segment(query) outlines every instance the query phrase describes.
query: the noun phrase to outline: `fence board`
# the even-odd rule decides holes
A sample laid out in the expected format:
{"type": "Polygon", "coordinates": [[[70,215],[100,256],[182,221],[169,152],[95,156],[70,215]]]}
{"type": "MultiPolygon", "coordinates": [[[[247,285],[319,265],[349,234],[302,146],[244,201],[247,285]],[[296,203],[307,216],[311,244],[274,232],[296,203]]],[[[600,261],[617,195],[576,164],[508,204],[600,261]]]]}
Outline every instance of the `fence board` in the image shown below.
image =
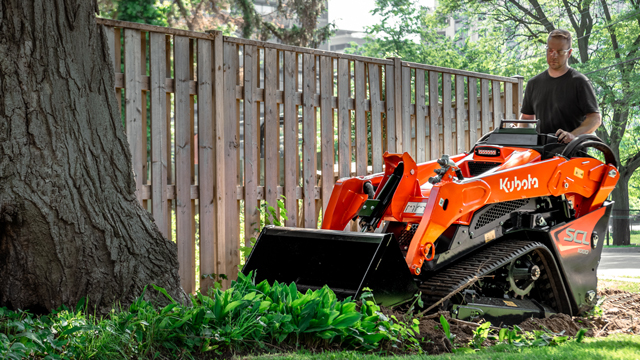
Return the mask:
{"type": "Polygon", "coordinates": [[[387,146],[387,151],[394,154],[396,151],[397,138],[395,110],[395,83],[394,66],[390,65],[385,65],[385,96],[386,124],[387,146]]]}
{"type": "Polygon", "coordinates": [[[351,126],[350,113],[348,109],[348,104],[350,84],[349,77],[349,63],[347,59],[339,59],[338,62],[338,139],[339,170],[338,168],[339,177],[346,177],[350,176],[351,150],[351,126]]]}
{"type": "Polygon", "coordinates": [[[265,74],[264,91],[265,96],[264,111],[264,124],[265,138],[264,142],[265,180],[265,199],[270,205],[275,207],[278,196],[277,189],[278,185],[279,163],[279,116],[278,105],[276,102],[276,92],[278,88],[278,76],[277,51],[274,49],[265,49],[265,63],[264,70],[265,74]]]}
{"type": "MultiPolygon", "coordinates": [[[[452,86],[451,74],[442,74],[443,78],[442,85],[443,89],[442,102],[443,139],[444,150],[444,154],[453,155],[452,150],[453,152],[452,140],[453,142],[452,131],[452,121],[451,117],[452,101],[452,93],[451,84],[452,86]]],[[[441,154],[433,154],[433,156],[439,157],[441,154]]]]}
{"type": "MultiPolygon", "coordinates": [[[[166,145],[167,143],[165,154],[167,161],[166,165],[167,169],[167,185],[175,183],[173,176],[174,172],[174,167],[172,159],[172,152],[173,148],[172,143],[172,95],[168,93],[166,95],[166,132],[165,130],[166,138],[166,145]]],[[[170,37],[166,37],[165,46],[165,55],[166,61],[165,66],[167,79],[172,77],[172,45],[170,37]]],[[[168,224],[171,225],[174,201],[172,200],[168,200],[168,224]]],[[[168,231],[167,236],[168,239],[174,241],[172,231],[168,231]]],[[[165,88],[166,86],[166,80],[165,82],[165,88]]]]}
{"type": "Polygon", "coordinates": [[[298,214],[297,201],[295,194],[297,183],[298,153],[298,114],[293,98],[296,91],[296,79],[297,71],[295,58],[296,54],[290,51],[284,51],[284,131],[284,185],[285,207],[288,211],[288,220],[285,221],[286,226],[297,226],[297,218],[298,214]]]}
{"type": "Polygon", "coordinates": [[[430,156],[432,159],[440,154],[439,140],[438,115],[438,79],[439,73],[431,71],[429,73],[429,107],[430,129],[429,133],[430,135],[430,156]]]}
{"type": "Polygon", "coordinates": [[[356,162],[356,175],[367,175],[367,157],[368,153],[367,128],[367,121],[364,106],[366,88],[365,87],[364,63],[360,61],[355,61],[355,75],[354,73],[355,81],[355,128],[356,162]]]}
{"type": "Polygon", "coordinates": [[[455,88],[456,110],[456,146],[457,144],[456,153],[460,154],[466,151],[466,144],[465,139],[466,139],[464,126],[465,120],[465,106],[464,95],[465,91],[464,86],[464,77],[460,75],[455,76],[456,81],[455,88]]]}
{"type": "Polygon", "coordinates": [[[478,117],[477,119],[478,113],[477,84],[477,79],[469,76],[468,81],[468,101],[469,135],[469,139],[468,150],[474,145],[478,138],[477,133],[478,123],[477,125],[478,117]]]}
{"type": "Polygon", "coordinates": [[[426,103],[425,94],[425,72],[421,69],[416,69],[415,74],[415,107],[416,129],[415,133],[416,141],[416,157],[415,159],[417,163],[421,163],[427,161],[426,136],[425,119],[425,115],[424,111],[426,103]]]}
{"type": "Polygon", "coordinates": [[[321,108],[321,151],[322,165],[321,169],[322,173],[321,183],[322,195],[322,210],[326,209],[334,184],[334,161],[335,157],[334,148],[334,112],[331,106],[331,100],[333,93],[333,76],[332,59],[326,56],[322,56],[320,64],[321,108]]]}
{"type": "Polygon", "coordinates": [[[524,77],[517,75],[515,76],[514,76],[518,81],[517,87],[517,91],[513,94],[514,99],[513,102],[514,109],[513,111],[517,118],[520,118],[521,113],[520,113],[523,97],[523,83],[524,77]]]}
{"type": "Polygon", "coordinates": [[[489,90],[489,81],[486,79],[481,79],[481,114],[482,118],[481,129],[482,135],[490,131],[490,104],[489,99],[490,101],[489,90]]]}
{"type": "MultiPolygon", "coordinates": [[[[141,89],[141,142],[141,150],[142,154],[140,159],[142,163],[142,177],[141,182],[144,186],[148,184],[148,165],[147,150],[148,146],[147,131],[148,126],[147,117],[147,93],[150,89],[150,85],[147,89],[141,89]]],[[[147,76],[147,48],[146,33],[141,31],[140,56],[141,75],[148,78],[147,76]]],[[[148,209],[148,205],[146,200],[143,200],[142,204],[145,209],[148,209]]]]}
{"type": "Polygon", "coordinates": [[[401,126],[402,147],[401,151],[410,153],[413,156],[417,155],[411,145],[411,122],[410,109],[412,105],[411,102],[411,69],[408,67],[402,67],[401,73],[402,85],[401,89],[402,95],[402,128],[401,126]]]}
{"type": "Polygon", "coordinates": [[[492,93],[493,115],[493,129],[499,128],[500,123],[501,118],[502,120],[502,108],[500,90],[500,81],[492,81],[492,93]]]}
{"type": "Polygon", "coordinates": [[[190,69],[189,48],[190,43],[189,38],[176,36],[174,40],[175,82],[175,142],[176,182],[176,231],[178,250],[179,270],[182,286],[186,293],[191,293],[195,291],[195,251],[194,247],[192,223],[193,218],[190,193],[191,185],[191,114],[189,84],[191,73],[190,69]]]}
{"type": "Polygon", "coordinates": [[[200,266],[200,290],[204,293],[214,285],[211,278],[202,276],[216,273],[216,265],[214,257],[215,251],[215,213],[214,184],[215,179],[214,134],[213,85],[212,75],[214,70],[213,63],[213,52],[212,41],[199,39],[197,43],[198,53],[197,58],[198,68],[198,149],[198,161],[199,209],[199,242],[200,250],[199,254],[200,266]]]}
{"type": "MultiPolygon", "coordinates": [[[[213,50],[213,85],[214,99],[213,103],[214,107],[214,142],[215,146],[214,157],[217,166],[214,167],[215,185],[215,204],[213,217],[216,219],[215,225],[216,229],[215,234],[216,247],[213,256],[216,274],[226,274],[223,266],[226,244],[223,240],[227,238],[226,229],[227,217],[233,216],[225,212],[227,199],[224,195],[224,190],[226,187],[226,181],[224,167],[219,165],[224,164],[225,156],[226,139],[224,130],[225,118],[224,87],[224,53],[223,38],[221,33],[217,32],[214,37],[213,50]]],[[[231,283],[227,280],[223,280],[222,285],[227,286],[231,283]]]]}
{"type": "Polygon", "coordinates": [[[141,190],[143,182],[143,160],[142,155],[146,160],[146,148],[142,149],[142,107],[147,105],[143,101],[140,81],[141,73],[141,53],[140,51],[141,35],[139,30],[125,29],[125,108],[126,130],[127,137],[131,148],[133,169],[136,187],[136,197],[142,204],[141,194],[141,190]]]}
{"type": "Polygon", "coordinates": [[[252,237],[257,237],[257,229],[260,223],[259,203],[257,195],[257,191],[259,184],[259,160],[258,147],[260,134],[259,133],[259,114],[253,94],[256,87],[257,71],[257,52],[255,46],[251,45],[244,45],[244,52],[243,72],[244,80],[244,99],[243,103],[244,127],[244,201],[245,210],[244,236],[245,246],[250,246],[252,237]]]}
{"type": "Polygon", "coordinates": [[[394,134],[396,138],[395,152],[400,153],[404,152],[403,143],[403,129],[403,122],[402,93],[403,89],[402,80],[402,63],[400,58],[393,58],[394,70],[392,74],[394,78],[387,78],[393,80],[394,94],[395,94],[394,101],[395,105],[394,106],[395,112],[394,116],[395,120],[395,130],[394,134]]]}
{"type": "MultiPolygon", "coordinates": [[[[237,102],[235,95],[235,91],[237,83],[238,61],[238,52],[237,45],[232,43],[224,43],[224,70],[225,124],[224,128],[226,147],[225,145],[224,166],[225,186],[224,195],[227,199],[225,203],[225,212],[228,214],[235,214],[239,212],[239,205],[237,200],[238,158],[238,150],[239,146],[237,102]]],[[[238,251],[239,241],[239,218],[235,216],[228,216],[226,219],[226,239],[218,239],[225,242],[225,253],[220,255],[222,258],[223,264],[222,268],[227,276],[236,274],[239,261],[239,255],[238,251]]]]}
{"type": "Polygon", "coordinates": [[[383,171],[382,148],[383,150],[382,136],[383,132],[381,116],[382,110],[380,86],[380,66],[376,64],[370,63],[368,67],[369,82],[371,110],[371,138],[372,160],[372,167],[373,173],[378,173],[383,171]]]}
{"type": "Polygon", "coordinates": [[[317,134],[316,111],[313,105],[313,100],[316,86],[315,65],[315,56],[308,54],[304,54],[303,57],[303,157],[303,192],[304,228],[317,228],[317,221],[315,209],[315,194],[317,163],[317,134]]]}
{"type": "Polygon", "coordinates": [[[165,86],[166,72],[166,34],[150,33],[150,66],[151,88],[150,94],[151,126],[151,158],[152,212],[155,222],[163,236],[168,237],[170,220],[166,190],[167,184],[167,169],[168,157],[165,149],[169,146],[166,141],[167,115],[166,111],[167,105],[167,95],[165,86]]]}
{"type": "Polygon", "coordinates": [[[514,84],[517,88],[517,84],[507,83],[505,81],[504,86],[504,90],[505,108],[504,118],[507,119],[514,119],[513,112],[513,88],[514,84]]]}

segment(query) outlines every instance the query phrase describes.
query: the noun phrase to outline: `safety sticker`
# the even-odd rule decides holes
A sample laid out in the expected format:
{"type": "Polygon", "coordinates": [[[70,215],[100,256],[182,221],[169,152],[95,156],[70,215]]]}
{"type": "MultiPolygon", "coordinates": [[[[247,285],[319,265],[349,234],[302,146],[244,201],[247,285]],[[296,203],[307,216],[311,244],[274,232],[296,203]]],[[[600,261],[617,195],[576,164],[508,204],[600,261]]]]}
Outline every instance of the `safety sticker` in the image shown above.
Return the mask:
{"type": "Polygon", "coordinates": [[[506,305],[512,307],[518,307],[514,302],[510,301],[503,300],[503,301],[505,304],[506,305]]]}
{"type": "Polygon", "coordinates": [[[582,179],[584,175],[584,171],[582,169],[575,167],[574,170],[574,176],[578,177],[578,178],[582,179]]]}
{"type": "Polygon", "coordinates": [[[485,242],[488,242],[494,240],[496,237],[495,230],[491,230],[491,231],[485,234],[484,235],[485,242]]]}
{"type": "Polygon", "coordinates": [[[404,212],[407,213],[414,213],[417,215],[423,215],[425,211],[427,203],[417,202],[409,202],[405,208],[404,212]]]}

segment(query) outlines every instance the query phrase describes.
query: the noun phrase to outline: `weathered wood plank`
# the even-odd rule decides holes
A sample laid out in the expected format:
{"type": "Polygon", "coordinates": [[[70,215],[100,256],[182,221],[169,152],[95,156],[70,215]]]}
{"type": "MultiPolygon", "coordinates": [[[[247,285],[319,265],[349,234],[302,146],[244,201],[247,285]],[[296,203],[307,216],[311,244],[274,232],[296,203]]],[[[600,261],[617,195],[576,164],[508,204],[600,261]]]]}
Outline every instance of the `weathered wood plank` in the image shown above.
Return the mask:
{"type": "Polygon", "coordinates": [[[477,125],[478,117],[477,119],[478,114],[477,83],[477,79],[469,76],[468,81],[468,107],[469,129],[469,148],[475,144],[478,138],[477,133],[478,123],[477,125]]]}
{"type": "Polygon", "coordinates": [[[304,221],[303,223],[305,228],[317,228],[317,218],[315,218],[315,194],[317,163],[316,146],[317,148],[316,117],[316,113],[313,102],[313,96],[316,90],[315,61],[315,56],[308,54],[303,54],[303,76],[302,80],[303,90],[303,143],[302,147],[303,157],[303,175],[302,179],[303,187],[303,205],[304,221]]]}
{"type": "Polygon", "coordinates": [[[463,153],[466,149],[466,144],[465,127],[464,129],[465,108],[464,93],[465,95],[464,81],[464,77],[460,75],[456,75],[455,91],[456,107],[456,153],[459,154],[463,153]]]}
{"type": "MultiPolygon", "coordinates": [[[[115,40],[114,47],[114,68],[116,76],[123,75],[121,68],[122,62],[121,58],[122,54],[122,45],[121,41],[122,29],[118,28],[114,28],[114,42],[115,40]]],[[[118,106],[120,110],[120,114],[122,114],[122,92],[119,88],[116,91],[116,99],[118,106]]]]}
{"type": "Polygon", "coordinates": [[[179,270],[182,286],[186,293],[193,293],[195,289],[195,265],[194,232],[192,228],[192,221],[193,217],[190,192],[191,186],[191,116],[190,97],[188,83],[191,77],[191,64],[189,56],[189,38],[176,36],[174,40],[174,68],[176,88],[175,97],[175,121],[176,205],[176,233],[178,250],[179,270]]]}
{"type": "Polygon", "coordinates": [[[321,165],[322,174],[321,181],[323,214],[327,206],[332,190],[334,183],[334,177],[333,177],[335,157],[334,142],[334,112],[331,106],[331,100],[333,93],[333,75],[332,58],[323,56],[320,63],[321,111],[321,151],[322,167],[321,165]]]}
{"type": "Polygon", "coordinates": [[[500,123],[501,118],[502,120],[502,107],[500,89],[500,81],[492,81],[492,94],[493,116],[493,129],[499,128],[500,123]]]}
{"type": "MultiPolygon", "coordinates": [[[[452,83],[451,74],[443,74],[443,79],[442,83],[443,91],[442,89],[443,95],[442,94],[443,102],[442,114],[443,128],[443,136],[444,154],[453,155],[454,146],[453,146],[451,110],[452,108],[452,88],[451,90],[452,83]]],[[[440,156],[438,155],[434,154],[434,156],[440,156]]]]}
{"type": "Polygon", "coordinates": [[[395,91],[395,71],[393,65],[385,65],[385,88],[386,92],[385,97],[386,123],[387,145],[387,151],[395,154],[397,141],[396,118],[395,100],[396,96],[395,91]]]}
{"type": "Polygon", "coordinates": [[[368,63],[368,69],[371,109],[371,137],[372,159],[372,167],[373,173],[378,173],[383,171],[383,163],[382,152],[383,147],[382,136],[383,132],[381,116],[382,110],[380,86],[380,67],[378,64],[368,63]]]}
{"type": "Polygon", "coordinates": [[[430,154],[432,160],[441,153],[439,144],[438,103],[439,96],[438,89],[438,78],[440,74],[436,72],[430,71],[429,74],[429,100],[430,136],[430,154]]]}
{"type": "Polygon", "coordinates": [[[339,177],[349,177],[351,172],[350,168],[351,160],[351,127],[350,112],[348,109],[348,104],[350,84],[349,69],[349,63],[347,59],[339,59],[338,62],[338,118],[338,150],[339,168],[338,166],[339,177]]]}
{"type": "MultiPolygon", "coordinates": [[[[173,131],[172,124],[172,95],[168,93],[166,95],[166,107],[165,111],[166,115],[166,126],[165,133],[166,139],[165,156],[167,160],[166,164],[167,178],[167,185],[174,185],[173,172],[174,166],[172,160],[173,147],[172,144],[172,135],[173,131]]],[[[165,77],[168,78],[172,76],[172,63],[173,53],[171,37],[166,36],[165,41],[165,57],[166,61],[165,66],[166,72],[165,77]]],[[[174,201],[168,199],[168,212],[167,214],[169,230],[171,225],[173,211],[174,201]]],[[[176,241],[173,238],[173,231],[167,231],[167,238],[171,241],[176,241]]]]}
{"type": "Polygon", "coordinates": [[[167,95],[165,86],[166,62],[166,49],[165,34],[150,33],[150,65],[151,87],[150,93],[151,125],[151,158],[152,212],[155,222],[163,236],[168,237],[170,220],[168,203],[166,194],[167,180],[167,164],[168,160],[166,149],[170,145],[166,142],[167,116],[166,112],[167,102],[167,95]]]}
{"type": "MultiPolygon", "coordinates": [[[[224,131],[225,117],[224,86],[224,47],[222,33],[216,32],[214,37],[213,50],[213,96],[214,114],[213,123],[214,154],[215,163],[214,172],[215,182],[214,187],[215,205],[214,209],[215,227],[215,249],[213,256],[216,274],[226,274],[226,268],[223,267],[225,263],[226,246],[225,239],[227,238],[226,227],[227,218],[235,215],[226,213],[226,202],[234,200],[226,198],[224,192],[227,186],[224,168],[225,160],[226,136],[224,131]]],[[[225,288],[229,286],[230,282],[225,280],[221,282],[225,288]]]]}
{"type": "Polygon", "coordinates": [[[285,207],[288,211],[288,220],[284,221],[286,226],[297,226],[298,208],[298,203],[295,197],[295,189],[297,185],[298,173],[298,113],[293,98],[295,90],[297,72],[294,52],[286,51],[284,54],[284,127],[284,175],[285,207]]]}
{"type": "Polygon", "coordinates": [[[482,118],[481,129],[481,134],[484,135],[490,131],[491,123],[490,125],[491,117],[490,103],[489,86],[489,81],[486,79],[481,79],[481,114],[482,118]]]}
{"type": "Polygon", "coordinates": [[[234,215],[239,213],[239,204],[237,200],[239,135],[238,130],[239,123],[237,110],[238,102],[235,97],[235,90],[237,83],[238,61],[238,50],[236,44],[224,43],[224,89],[225,113],[224,130],[226,142],[224,160],[224,168],[225,184],[224,195],[227,199],[225,205],[225,212],[230,215],[226,220],[226,239],[220,239],[226,242],[224,257],[224,272],[231,280],[235,279],[238,270],[239,258],[239,217],[234,215]]]}
{"type": "Polygon", "coordinates": [[[356,154],[356,175],[366,175],[368,165],[367,161],[368,156],[367,121],[364,108],[365,90],[365,78],[364,63],[360,61],[356,61],[354,65],[355,69],[354,77],[355,83],[355,132],[356,154]]]}
{"type": "Polygon", "coordinates": [[[517,89],[515,93],[513,95],[513,112],[515,116],[519,119],[521,114],[521,109],[523,98],[523,85],[524,77],[518,75],[513,77],[518,80],[517,87],[515,85],[513,89],[517,89]]]}
{"type": "Polygon", "coordinates": [[[427,152],[426,131],[425,108],[426,104],[425,93],[425,74],[424,70],[418,69],[415,72],[415,109],[416,129],[415,133],[416,139],[416,154],[415,156],[416,162],[421,163],[427,161],[427,152]]]}
{"type": "MultiPolygon", "coordinates": [[[[127,29],[125,31],[125,118],[127,138],[131,149],[133,170],[135,179],[136,189],[136,198],[142,203],[140,195],[141,186],[143,185],[143,154],[146,161],[146,148],[142,149],[142,107],[146,106],[146,102],[143,104],[142,92],[140,83],[141,69],[141,36],[140,31],[127,29]]],[[[146,130],[144,134],[146,137],[146,130]]]]}
{"type": "Polygon", "coordinates": [[[514,84],[517,88],[517,84],[505,83],[504,84],[504,92],[505,108],[504,118],[507,119],[514,119],[513,110],[513,88],[514,84]]]}
{"type": "Polygon", "coordinates": [[[411,100],[411,69],[408,67],[402,67],[402,85],[401,89],[402,93],[402,133],[402,152],[407,152],[414,156],[416,155],[414,150],[411,145],[411,122],[410,109],[412,105],[411,100]]]}
{"type": "Polygon", "coordinates": [[[215,178],[214,133],[213,74],[214,69],[213,60],[213,45],[211,40],[205,40],[199,39],[197,46],[198,52],[197,56],[198,84],[198,146],[197,150],[198,154],[199,212],[199,236],[200,284],[200,291],[206,294],[208,289],[214,286],[213,279],[202,276],[216,273],[216,265],[214,257],[215,250],[215,203],[214,184],[215,178]]]}
{"type": "Polygon", "coordinates": [[[265,99],[264,109],[265,139],[264,143],[265,179],[265,199],[270,205],[275,207],[278,196],[277,192],[279,171],[279,114],[278,105],[276,101],[276,92],[278,88],[278,76],[277,51],[273,49],[265,49],[265,63],[264,67],[265,79],[264,85],[265,99]]]}
{"type": "Polygon", "coordinates": [[[511,82],[513,83],[517,82],[513,78],[488,74],[456,69],[442,67],[422,64],[418,63],[407,62],[403,61],[401,66],[408,66],[415,69],[421,69],[427,71],[434,71],[434,72],[452,75],[471,76],[471,77],[482,78],[490,80],[511,82]]]}
{"type": "Polygon", "coordinates": [[[250,239],[257,236],[258,232],[256,230],[260,221],[259,202],[257,196],[257,189],[259,185],[259,173],[260,175],[258,146],[259,142],[259,112],[253,94],[256,87],[258,73],[257,64],[257,58],[258,54],[254,45],[244,45],[244,52],[243,74],[244,78],[244,99],[243,104],[244,126],[244,203],[245,218],[244,227],[245,246],[250,246],[250,239]]]}
{"type": "Polygon", "coordinates": [[[395,114],[395,137],[396,139],[395,152],[400,153],[404,152],[403,145],[403,125],[403,120],[402,93],[403,89],[402,76],[402,62],[400,58],[393,58],[394,69],[393,73],[394,91],[395,97],[393,98],[395,105],[394,104],[395,114]]]}
{"type": "MultiPolygon", "coordinates": [[[[141,127],[142,131],[141,138],[141,144],[142,152],[141,156],[142,166],[142,184],[148,184],[148,161],[147,152],[148,144],[147,133],[148,123],[147,116],[148,118],[147,109],[147,93],[149,90],[150,86],[146,89],[141,89],[142,102],[141,103],[141,127]]],[[[141,60],[140,62],[141,70],[140,74],[148,78],[147,73],[147,49],[146,32],[141,32],[140,55],[141,60]]],[[[143,207],[148,210],[147,201],[143,201],[143,207]]]]}

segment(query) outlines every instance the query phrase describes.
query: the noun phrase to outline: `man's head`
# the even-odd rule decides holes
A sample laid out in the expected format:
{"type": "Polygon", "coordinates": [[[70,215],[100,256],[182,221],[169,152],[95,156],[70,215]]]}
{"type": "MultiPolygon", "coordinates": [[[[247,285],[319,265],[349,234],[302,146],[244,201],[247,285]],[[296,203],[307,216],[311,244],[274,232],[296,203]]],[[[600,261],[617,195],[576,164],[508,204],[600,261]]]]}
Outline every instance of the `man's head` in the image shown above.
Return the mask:
{"type": "Polygon", "coordinates": [[[565,30],[557,29],[549,33],[546,51],[546,57],[549,68],[554,70],[559,71],[568,66],[568,60],[571,55],[572,51],[571,49],[572,39],[571,33],[565,30]]]}

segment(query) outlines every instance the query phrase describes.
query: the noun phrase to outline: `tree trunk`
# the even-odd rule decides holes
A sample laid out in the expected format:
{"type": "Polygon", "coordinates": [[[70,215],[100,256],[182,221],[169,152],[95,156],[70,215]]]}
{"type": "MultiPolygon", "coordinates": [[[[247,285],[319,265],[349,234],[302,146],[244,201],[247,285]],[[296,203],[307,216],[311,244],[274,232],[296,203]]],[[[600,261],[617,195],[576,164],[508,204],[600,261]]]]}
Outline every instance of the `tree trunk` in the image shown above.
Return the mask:
{"type": "Polygon", "coordinates": [[[151,283],[164,287],[175,299],[185,301],[186,297],[180,286],[176,245],[163,238],[148,212],[141,207],[134,196],[135,186],[130,153],[114,92],[114,75],[103,28],[95,23],[96,0],[1,0],[0,5],[0,305],[15,309],[29,309],[37,313],[47,312],[63,304],[74,306],[83,297],[87,297],[90,305],[101,312],[108,311],[115,302],[126,306],[142,293],[143,288],[151,283]]]}
{"type": "Polygon", "coordinates": [[[630,224],[628,214],[629,216],[629,199],[628,184],[630,176],[621,170],[618,182],[612,193],[612,200],[615,202],[611,217],[613,245],[630,245],[630,224]]]}

